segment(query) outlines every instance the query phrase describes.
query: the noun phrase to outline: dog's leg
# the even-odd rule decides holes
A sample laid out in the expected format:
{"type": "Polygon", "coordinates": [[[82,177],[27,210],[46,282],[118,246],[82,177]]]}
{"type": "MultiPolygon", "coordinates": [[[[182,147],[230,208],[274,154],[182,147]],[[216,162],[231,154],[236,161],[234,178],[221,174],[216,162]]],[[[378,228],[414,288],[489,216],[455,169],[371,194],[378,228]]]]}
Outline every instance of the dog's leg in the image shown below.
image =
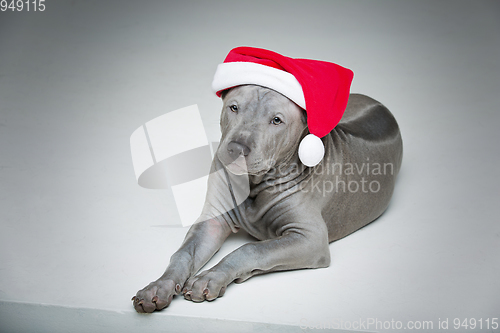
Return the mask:
{"type": "Polygon", "coordinates": [[[164,274],[158,279],[139,291],[132,299],[135,309],[139,312],[152,312],[156,310],[160,310],[168,306],[172,300],[173,296],[179,294],[187,279],[198,272],[201,267],[219,250],[225,240],[232,231],[227,224],[214,219],[194,224],[190,229],[180,249],[172,255],[170,262],[164,274]]]}
{"type": "Polygon", "coordinates": [[[240,283],[255,275],[276,271],[310,268],[328,267],[330,263],[330,255],[326,227],[324,221],[321,219],[316,222],[298,223],[289,223],[287,229],[278,238],[246,244],[223,258],[216,266],[193,277],[188,280],[183,291],[186,299],[198,302],[206,300],[213,300],[224,294],[227,286],[232,282],[240,283]]]}

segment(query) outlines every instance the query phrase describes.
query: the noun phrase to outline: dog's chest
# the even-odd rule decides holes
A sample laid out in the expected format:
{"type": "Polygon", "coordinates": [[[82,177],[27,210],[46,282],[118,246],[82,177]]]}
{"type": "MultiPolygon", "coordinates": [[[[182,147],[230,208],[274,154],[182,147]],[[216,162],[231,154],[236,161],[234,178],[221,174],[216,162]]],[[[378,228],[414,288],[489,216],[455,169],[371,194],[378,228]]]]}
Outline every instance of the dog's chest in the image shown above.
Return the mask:
{"type": "Polygon", "coordinates": [[[266,193],[264,192],[254,197],[250,197],[237,207],[237,226],[256,238],[260,240],[271,239],[280,236],[280,230],[282,230],[287,221],[285,217],[287,212],[289,212],[291,203],[288,196],[283,195],[283,193],[266,193]]]}

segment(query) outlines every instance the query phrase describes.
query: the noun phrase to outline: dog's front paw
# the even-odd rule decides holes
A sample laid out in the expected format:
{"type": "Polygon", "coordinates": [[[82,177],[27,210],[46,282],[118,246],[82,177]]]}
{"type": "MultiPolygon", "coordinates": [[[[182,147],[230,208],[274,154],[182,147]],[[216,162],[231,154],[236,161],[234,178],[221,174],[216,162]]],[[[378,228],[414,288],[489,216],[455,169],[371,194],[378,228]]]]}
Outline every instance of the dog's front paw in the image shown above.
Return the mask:
{"type": "Polygon", "coordinates": [[[160,310],[166,307],[171,303],[173,296],[179,294],[181,290],[181,285],[170,279],[160,279],[151,283],[147,286],[139,291],[137,293],[132,299],[134,307],[138,313],[150,313],[156,310],[160,310]]]}
{"type": "Polygon", "coordinates": [[[197,302],[201,302],[205,300],[211,301],[224,295],[227,285],[233,281],[228,274],[224,272],[215,270],[206,270],[198,275],[190,278],[186,283],[183,292],[185,299],[197,302]]]}

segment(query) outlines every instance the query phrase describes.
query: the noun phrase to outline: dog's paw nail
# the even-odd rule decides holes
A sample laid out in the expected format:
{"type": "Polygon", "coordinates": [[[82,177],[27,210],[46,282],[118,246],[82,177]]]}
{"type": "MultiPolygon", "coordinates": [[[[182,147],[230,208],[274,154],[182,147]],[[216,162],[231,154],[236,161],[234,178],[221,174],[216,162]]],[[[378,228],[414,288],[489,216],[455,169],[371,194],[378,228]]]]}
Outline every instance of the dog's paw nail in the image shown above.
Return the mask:
{"type": "Polygon", "coordinates": [[[187,288],[184,288],[182,291],[183,294],[186,294],[187,290],[187,288]]]}
{"type": "Polygon", "coordinates": [[[156,303],[158,300],[159,299],[158,296],[154,296],[152,299],[152,302],[156,303]]]}
{"type": "Polygon", "coordinates": [[[135,296],[134,296],[130,299],[133,301],[135,301],[137,297],[135,296]]]}
{"type": "Polygon", "coordinates": [[[208,295],[209,291],[208,288],[205,288],[203,292],[203,295],[208,295]]]}
{"type": "Polygon", "coordinates": [[[177,284],[175,288],[175,290],[177,294],[181,292],[181,288],[180,284],[177,284]]]}
{"type": "Polygon", "coordinates": [[[142,305],[144,302],[144,301],[142,298],[138,303],[138,305],[142,305]]]}

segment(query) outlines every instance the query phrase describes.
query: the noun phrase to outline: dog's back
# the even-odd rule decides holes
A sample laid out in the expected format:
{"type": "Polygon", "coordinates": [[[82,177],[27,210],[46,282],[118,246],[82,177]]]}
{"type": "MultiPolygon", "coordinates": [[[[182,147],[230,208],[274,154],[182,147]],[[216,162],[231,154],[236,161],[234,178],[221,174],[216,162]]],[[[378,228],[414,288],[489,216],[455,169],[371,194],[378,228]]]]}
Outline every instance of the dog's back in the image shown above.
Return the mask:
{"type": "Polygon", "coordinates": [[[327,162],[333,171],[330,177],[333,184],[333,197],[330,204],[325,207],[323,214],[328,227],[330,241],[344,237],[371,222],[383,213],[388,205],[394,189],[396,177],[400,169],[402,160],[402,141],[399,127],[394,117],[386,107],[372,98],[358,94],[351,94],[346,110],[341,121],[327,138],[327,162]]]}
{"type": "Polygon", "coordinates": [[[396,148],[402,152],[401,138],[398,124],[390,111],[379,102],[367,96],[359,94],[351,94],[346,109],[342,118],[337,127],[346,133],[363,139],[367,141],[394,141],[396,148]]]}

